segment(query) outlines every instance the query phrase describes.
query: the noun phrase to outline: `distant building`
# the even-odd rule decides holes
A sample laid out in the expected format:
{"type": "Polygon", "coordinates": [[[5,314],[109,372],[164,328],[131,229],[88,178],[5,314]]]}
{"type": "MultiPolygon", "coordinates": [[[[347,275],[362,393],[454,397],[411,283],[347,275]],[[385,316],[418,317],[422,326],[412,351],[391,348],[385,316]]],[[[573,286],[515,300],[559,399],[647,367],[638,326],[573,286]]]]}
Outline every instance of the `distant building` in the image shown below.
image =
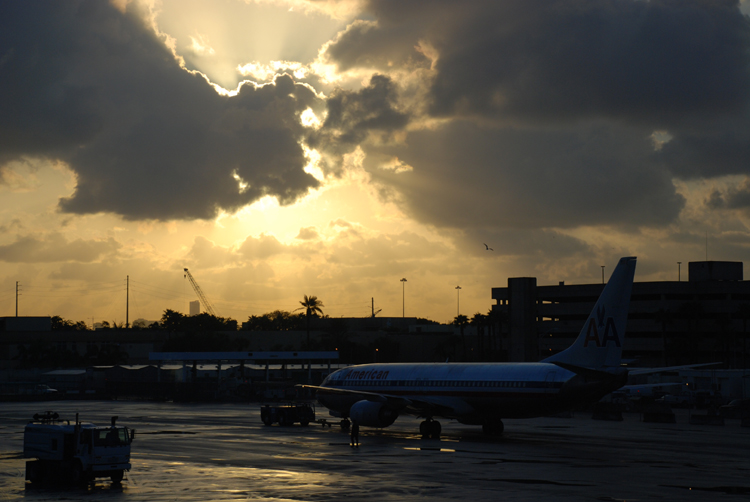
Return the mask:
{"type": "MultiPolygon", "coordinates": [[[[623,359],[637,359],[639,365],[669,365],[721,361],[729,368],[749,367],[750,361],[748,331],[750,320],[750,281],[743,281],[742,262],[690,262],[688,281],[636,282],[633,286],[626,334],[623,347],[623,359]]],[[[498,302],[492,309],[500,325],[503,357],[510,361],[536,361],[562,350],[571,344],[579,332],[603,288],[604,284],[538,286],[535,278],[508,278],[508,288],[492,288],[492,298],[498,302]]]]}
{"type": "Polygon", "coordinates": [[[189,315],[192,316],[196,316],[200,314],[200,301],[196,300],[197,301],[191,301],[189,304],[189,315]]]}
{"type": "Polygon", "coordinates": [[[47,316],[41,317],[0,317],[0,332],[33,331],[51,331],[52,328],[51,317],[47,316]]]}

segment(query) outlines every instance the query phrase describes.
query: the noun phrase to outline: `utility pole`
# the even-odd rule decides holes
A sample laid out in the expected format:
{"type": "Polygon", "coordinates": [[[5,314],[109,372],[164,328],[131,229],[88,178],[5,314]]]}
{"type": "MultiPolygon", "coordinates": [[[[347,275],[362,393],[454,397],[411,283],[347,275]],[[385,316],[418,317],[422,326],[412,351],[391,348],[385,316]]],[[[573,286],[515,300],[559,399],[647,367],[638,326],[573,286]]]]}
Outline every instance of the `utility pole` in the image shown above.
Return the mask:
{"type": "Polygon", "coordinates": [[[383,309],[380,309],[377,311],[374,310],[374,297],[371,297],[371,317],[373,318],[383,309]]]}
{"type": "Polygon", "coordinates": [[[130,275],[126,276],[126,329],[129,328],[129,276],[130,275]]]}
{"type": "Polygon", "coordinates": [[[402,282],[402,318],[406,317],[405,316],[405,284],[408,280],[406,278],[402,278],[400,281],[402,282]]]}
{"type": "Polygon", "coordinates": [[[605,265],[603,265],[601,266],[602,272],[602,284],[606,283],[605,282],[605,278],[604,273],[605,265]]]}
{"type": "Polygon", "coordinates": [[[681,262],[679,261],[677,262],[678,266],[678,282],[681,282],[681,262]]]}
{"type": "Polygon", "coordinates": [[[456,286],[457,294],[457,318],[460,314],[460,292],[461,288],[460,286],[456,286]]]}
{"type": "Polygon", "coordinates": [[[18,317],[18,305],[19,287],[19,283],[20,282],[16,281],[15,300],[15,317],[18,317]]]}

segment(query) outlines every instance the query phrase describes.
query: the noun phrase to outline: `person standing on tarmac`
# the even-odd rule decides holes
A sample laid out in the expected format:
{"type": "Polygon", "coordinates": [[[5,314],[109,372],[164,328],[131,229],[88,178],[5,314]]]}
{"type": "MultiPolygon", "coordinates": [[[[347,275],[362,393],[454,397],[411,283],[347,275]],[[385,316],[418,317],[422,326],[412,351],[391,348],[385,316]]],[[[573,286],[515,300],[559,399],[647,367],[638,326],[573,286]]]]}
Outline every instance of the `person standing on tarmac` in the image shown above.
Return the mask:
{"type": "Polygon", "coordinates": [[[359,446],[359,426],[357,422],[356,421],[352,421],[351,430],[351,447],[355,447],[358,448],[359,446]]]}

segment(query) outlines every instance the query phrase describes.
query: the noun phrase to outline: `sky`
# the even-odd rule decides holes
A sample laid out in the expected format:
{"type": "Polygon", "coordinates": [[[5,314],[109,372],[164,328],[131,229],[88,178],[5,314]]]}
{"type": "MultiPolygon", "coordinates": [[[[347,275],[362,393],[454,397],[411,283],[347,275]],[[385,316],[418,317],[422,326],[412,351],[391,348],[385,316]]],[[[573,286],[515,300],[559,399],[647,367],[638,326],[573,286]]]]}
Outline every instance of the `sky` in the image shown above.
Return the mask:
{"type": "Polygon", "coordinates": [[[0,316],[28,316],[55,315],[86,323],[158,320],[166,309],[188,313],[188,302],[198,299],[182,271],[188,268],[219,315],[240,321],[278,309],[294,311],[305,294],[318,296],[330,317],[402,316],[449,322],[458,314],[486,313],[492,306],[491,287],[506,287],[508,277],[536,277],[539,285],[601,283],[622,256],[638,256],[637,281],[685,280],[689,261],[746,261],[750,243],[750,5],[733,0],[411,0],[84,0],[23,2],[0,0],[0,316]]]}

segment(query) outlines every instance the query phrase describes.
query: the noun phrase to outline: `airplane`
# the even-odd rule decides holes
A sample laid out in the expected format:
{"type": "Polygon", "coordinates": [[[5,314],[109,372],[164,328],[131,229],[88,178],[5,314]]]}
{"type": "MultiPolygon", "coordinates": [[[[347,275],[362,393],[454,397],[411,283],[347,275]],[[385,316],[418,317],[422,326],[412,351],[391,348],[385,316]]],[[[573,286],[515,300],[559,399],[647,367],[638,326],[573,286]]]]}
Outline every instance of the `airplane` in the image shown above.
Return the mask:
{"type": "Polygon", "coordinates": [[[620,366],[623,342],[636,263],[636,257],[623,257],[619,262],[575,341],[568,348],[537,363],[377,363],[352,366],[338,370],[326,377],[320,386],[300,385],[315,390],[317,399],[333,416],[342,418],[343,425],[350,419],[362,426],[382,428],[392,425],[401,413],[426,419],[420,423],[420,432],[424,438],[440,438],[441,426],[435,418],[452,419],[466,425],[481,425],[484,434],[501,435],[504,429],[503,419],[548,416],[585,404],[595,402],[626,384],[629,370],[620,366]]]}

